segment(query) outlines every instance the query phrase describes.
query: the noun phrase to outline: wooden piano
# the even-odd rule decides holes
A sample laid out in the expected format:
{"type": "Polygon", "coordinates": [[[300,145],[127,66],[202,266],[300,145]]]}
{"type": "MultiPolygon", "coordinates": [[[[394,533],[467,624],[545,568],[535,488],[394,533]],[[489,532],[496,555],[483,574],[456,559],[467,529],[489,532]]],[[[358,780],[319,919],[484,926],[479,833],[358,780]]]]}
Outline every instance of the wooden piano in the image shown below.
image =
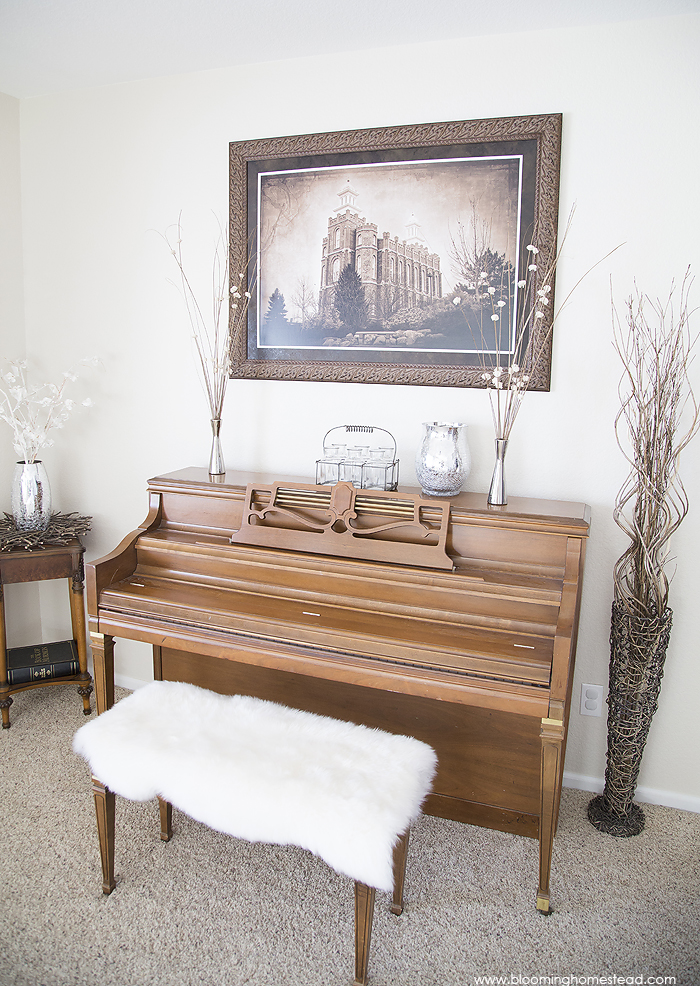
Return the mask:
{"type": "MultiPolygon", "coordinates": [[[[134,638],[153,645],[155,678],[190,682],[219,692],[252,694],[294,707],[417,737],[435,747],[439,761],[438,776],[424,810],[431,814],[540,839],[538,910],[549,914],[552,841],[557,823],[572,683],[589,509],[585,504],[512,498],[506,507],[488,508],[484,495],[464,493],[445,501],[422,499],[418,491],[379,492],[356,490],[344,483],[331,487],[229,472],[222,482],[211,481],[205,469],[189,468],[148,482],[150,510],[145,522],[108,555],[87,565],[88,611],[98,713],[114,704],[114,637],[134,638]]],[[[97,784],[96,801],[110,839],[114,831],[114,798],[97,784]]]]}

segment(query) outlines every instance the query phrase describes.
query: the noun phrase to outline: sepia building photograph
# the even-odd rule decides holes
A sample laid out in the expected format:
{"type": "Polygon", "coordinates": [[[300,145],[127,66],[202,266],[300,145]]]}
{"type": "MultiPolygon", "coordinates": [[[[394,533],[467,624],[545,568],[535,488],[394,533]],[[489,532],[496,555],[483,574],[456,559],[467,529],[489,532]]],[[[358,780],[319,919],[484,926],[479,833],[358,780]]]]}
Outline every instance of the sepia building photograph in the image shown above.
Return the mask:
{"type": "Polygon", "coordinates": [[[463,246],[476,235],[501,261],[498,290],[513,297],[521,230],[522,161],[517,154],[480,157],[408,161],[263,173],[259,176],[258,269],[258,348],[393,349],[472,351],[480,345],[480,332],[452,303],[459,292],[460,299],[474,287],[473,272],[464,270],[463,246]]]}

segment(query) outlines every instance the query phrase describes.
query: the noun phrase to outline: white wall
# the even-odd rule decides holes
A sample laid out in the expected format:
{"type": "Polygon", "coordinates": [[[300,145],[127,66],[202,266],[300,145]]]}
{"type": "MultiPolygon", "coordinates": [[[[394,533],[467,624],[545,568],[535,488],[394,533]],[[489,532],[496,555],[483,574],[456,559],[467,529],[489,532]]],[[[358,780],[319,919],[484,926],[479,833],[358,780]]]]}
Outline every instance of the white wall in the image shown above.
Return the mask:
{"type": "MultiPolygon", "coordinates": [[[[20,100],[0,93],[0,355],[10,359],[23,357],[25,341],[23,305],[21,213],[20,148],[20,100]]],[[[0,483],[7,489],[12,471],[12,460],[4,453],[0,459],[0,483]]]]}
{"type": "MultiPolygon", "coordinates": [[[[25,355],[25,331],[24,324],[21,210],[20,145],[20,100],[0,93],[0,358],[19,359],[25,355]]],[[[36,584],[4,586],[4,600],[7,611],[7,629],[8,647],[41,639],[40,601],[39,588],[36,584]]],[[[0,458],[0,490],[9,490],[16,457],[8,440],[10,432],[7,428],[0,458]]],[[[9,511],[9,492],[0,508],[9,511]]]]}
{"type": "MultiPolygon", "coordinates": [[[[168,282],[176,268],[158,234],[182,214],[188,263],[195,276],[209,272],[211,211],[226,217],[229,140],[410,123],[562,111],[564,115],[561,216],[577,203],[576,220],[559,269],[557,289],[561,298],[586,269],[620,241],[626,245],[579,287],[555,334],[552,393],[527,395],[507,453],[510,493],[587,501],[594,509],[575,682],[606,683],[612,566],[626,542],[611,520],[612,503],[626,471],[613,434],[620,369],[611,346],[609,276],[619,302],[632,290],[634,278],[651,295],[664,294],[690,263],[698,270],[698,133],[698,59],[700,15],[592,28],[473,39],[272,63],[29,99],[21,103],[23,227],[28,351],[52,372],[85,355],[99,354],[106,369],[88,382],[97,408],[73,420],[46,458],[59,508],[93,514],[90,557],[110,551],[146,514],[145,482],[149,476],[209,461],[208,417],[191,358],[187,325],[178,294],[168,282]]],[[[447,418],[467,421],[474,467],[466,487],[485,492],[493,463],[492,429],[485,393],[452,389],[233,381],[227,397],[222,438],[228,466],[311,476],[325,429],[352,420],[387,426],[397,437],[404,481],[410,481],[423,419],[447,418]]],[[[683,471],[692,507],[675,545],[678,573],[671,596],[675,622],[659,710],[653,725],[640,781],[645,796],[700,809],[698,761],[700,678],[692,612],[700,589],[696,552],[700,498],[699,445],[686,455],[683,471]]],[[[582,718],[573,710],[566,771],[582,786],[604,774],[606,719],[582,718]]],[[[118,641],[117,670],[126,679],[148,679],[152,671],[147,647],[118,641]]],[[[44,601],[44,628],[62,633],[59,604],[44,601]]]]}

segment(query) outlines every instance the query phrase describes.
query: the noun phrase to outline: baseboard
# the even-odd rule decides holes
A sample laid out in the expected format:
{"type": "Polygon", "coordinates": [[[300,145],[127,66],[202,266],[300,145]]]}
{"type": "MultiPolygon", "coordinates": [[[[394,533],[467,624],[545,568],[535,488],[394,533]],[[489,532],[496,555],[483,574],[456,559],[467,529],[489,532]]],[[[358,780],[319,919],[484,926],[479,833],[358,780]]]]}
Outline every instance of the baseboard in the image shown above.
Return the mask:
{"type": "Polygon", "coordinates": [[[146,685],[150,682],[130,677],[116,673],[114,677],[115,685],[119,687],[133,691],[146,685]]]}
{"type": "MultiPolygon", "coordinates": [[[[700,797],[682,794],[675,792],[641,786],[636,789],[634,800],[641,803],[654,804],[696,813],[700,813],[700,797]]],[[[563,777],[563,786],[598,794],[602,793],[604,786],[604,779],[572,773],[565,771],[563,777]]]]}
{"type": "Polygon", "coordinates": [[[564,771],[563,778],[563,786],[569,788],[585,791],[589,791],[598,794],[602,793],[604,785],[604,779],[564,771]]]}

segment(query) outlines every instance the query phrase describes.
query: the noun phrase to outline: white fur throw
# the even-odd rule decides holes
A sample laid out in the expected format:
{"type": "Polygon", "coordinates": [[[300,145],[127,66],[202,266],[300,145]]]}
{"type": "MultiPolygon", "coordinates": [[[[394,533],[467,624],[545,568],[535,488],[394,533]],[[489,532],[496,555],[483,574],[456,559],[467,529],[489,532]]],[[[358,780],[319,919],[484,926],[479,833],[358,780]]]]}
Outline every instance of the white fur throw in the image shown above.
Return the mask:
{"type": "Polygon", "coordinates": [[[433,748],[415,739],[299,711],[245,696],[225,696],[185,683],[157,681],[137,690],[76,732],[72,748],[89,762],[93,774],[113,792],[131,800],[144,801],[160,796],[188,815],[212,828],[246,840],[299,846],[321,857],[338,872],[387,892],[393,887],[393,845],[417,815],[430,788],[437,760],[433,748]]]}

